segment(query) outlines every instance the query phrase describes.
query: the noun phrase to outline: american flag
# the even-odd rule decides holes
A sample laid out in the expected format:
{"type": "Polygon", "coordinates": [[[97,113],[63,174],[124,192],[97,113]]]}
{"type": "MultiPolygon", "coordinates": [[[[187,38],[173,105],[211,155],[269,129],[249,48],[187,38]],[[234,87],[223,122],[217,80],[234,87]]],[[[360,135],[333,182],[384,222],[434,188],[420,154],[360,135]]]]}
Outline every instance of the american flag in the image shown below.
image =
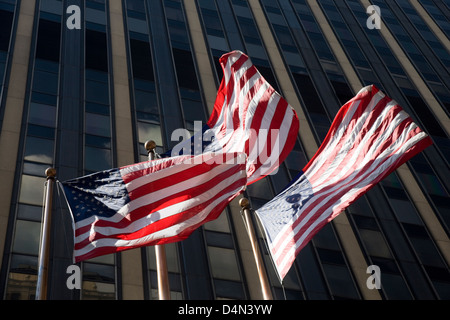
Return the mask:
{"type": "Polygon", "coordinates": [[[144,162],[119,168],[107,170],[61,183],[74,221],[74,258],[76,262],[102,255],[148,245],[162,244],[184,240],[199,226],[218,217],[230,201],[240,194],[246,186],[246,174],[245,169],[246,157],[243,153],[219,154],[206,153],[199,156],[181,156],[144,162]]]}
{"type": "MultiPolygon", "coordinates": [[[[293,108],[275,90],[262,76],[247,55],[239,51],[233,51],[221,56],[220,61],[224,74],[217,95],[213,111],[204,129],[189,140],[182,143],[175,149],[196,154],[204,152],[244,152],[247,156],[247,168],[248,184],[253,183],[267,175],[273,173],[286,158],[294,146],[297,137],[299,126],[299,120],[293,108]],[[194,146],[199,146],[196,153],[194,146]]],[[[166,156],[173,155],[172,150],[165,154],[166,156]]]]}
{"type": "Polygon", "coordinates": [[[281,280],[286,275],[299,252],[320,229],[376,184],[405,162],[431,144],[431,140],[412,120],[397,103],[372,85],[364,88],[352,99],[343,106],[337,114],[325,139],[316,153],[296,179],[272,200],[256,211],[265,232],[271,255],[281,280]]]}

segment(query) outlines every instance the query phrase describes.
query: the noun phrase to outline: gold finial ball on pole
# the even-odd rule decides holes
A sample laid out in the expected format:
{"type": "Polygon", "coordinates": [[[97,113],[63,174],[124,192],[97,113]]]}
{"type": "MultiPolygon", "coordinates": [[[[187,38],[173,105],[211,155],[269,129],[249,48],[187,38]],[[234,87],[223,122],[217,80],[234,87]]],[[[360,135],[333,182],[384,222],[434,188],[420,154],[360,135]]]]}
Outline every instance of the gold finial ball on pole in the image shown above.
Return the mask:
{"type": "Polygon", "coordinates": [[[246,198],[241,198],[239,201],[239,205],[244,209],[248,209],[249,207],[249,200],[246,198]]]}
{"type": "Polygon", "coordinates": [[[56,169],[51,167],[49,168],[47,168],[45,172],[45,173],[48,179],[49,178],[55,178],[56,174],[56,169]]]}
{"type": "Polygon", "coordinates": [[[149,152],[153,150],[154,148],[155,150],[156,145],[155,141],[151,140],[147,140],[149,141],[146,141],[144,145],[145,149],[149,152]]]}

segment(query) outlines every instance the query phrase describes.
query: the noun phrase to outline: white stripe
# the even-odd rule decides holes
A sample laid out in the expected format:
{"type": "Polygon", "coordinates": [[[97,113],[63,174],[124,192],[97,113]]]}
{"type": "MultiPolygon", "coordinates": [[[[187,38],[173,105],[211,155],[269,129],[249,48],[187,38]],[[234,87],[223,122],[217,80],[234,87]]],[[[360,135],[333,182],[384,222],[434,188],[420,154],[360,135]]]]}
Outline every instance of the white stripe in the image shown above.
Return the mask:
{"type": "MultiPolygon", "coordinates": [[[[355,138],[352,138],[351,141],[347,141],[346,145],[338,155],[332,159],[332,163],[328,167],[326,171],[321,173],[319,178],[309,176],[309,171],[306,175],[313,183],[315,192],[340,180],[342,176],[347,175],[349,171],[357,171],[365,165],[372,157],[379,147],[396,129],[403,121],[410,117],[402,111],[397,114],[394,119],[388,123],[388,127],[383,132],[377,133],[376,132],[381,124],[385,119],[390,110],[395,107],[395,104],[388,104],[369,130],[365,134],[363,138],[359,143],[356,150],[352,150],[352,155],[350,159],[345,159],[349,152],[354,146],[355,138]],[[377,139],[373,141],[372,145],[363,158],[356,162],[356,159],[361,155],[361,151],[367,147],[367,142],[375,135],[379,135],[377,139]],[[335,169],[345,160],[345,165],[337,174],[335,169]]],[[[358,136],[361,134],[358,131],[358,136]]]]}
{"type": "MultiPolygon", "coordinates": [[[[279,257],[282,253],[285,257],[277,266],[278,271],[284,270],[286,267],[295,256],[295,250],[303,245],[304,241],[308,236],[322,221],[338,214],[346,207],[349,202],[353,200],[356,195],[357,197],[361,189],[372,185],[374,180],[395,165],[395,164],[407,150],[415,145],[421,140],[427,137],[426,133],[421,132],[410,139],[403,145],[401,149],[396,152],[396,157],[391,160],[393,161],[387,161],[381,166],[382,170],[375,170],[365,179],[357,184],[348,192],[343,195],[336,204],[338,206],[329,206],[325,212],[317,219],[311,225],[290,249],[286,252],[286,248],[280,247],[276,252],[274,246],[270,243],[271,252],[275,252],[275,255],[279,257]]],[[[413,130],[417,125],[412,124],[411,129],[413,130]]],[[[286,247],[291,245],[286,244],[286,247]]],[[[293,237],[289,239],[292,241],[293,237]]]]}
{"type": "MultiPolygon", "coordinates": [[[[228,170],[231,168],[228,164],[225,168],[222,164],[200,175],[197,175],[187,180],[184,180],[173,184],[167,187],[145,195],[128,203],[120,209],[117,213],[110,217],[101,217],[101,220],[116,223],[124,219],[126,219],[130,212],[150,203],[154,203],[172,194],[192,188],[192,186],[196,186],[209,180],[216,175],[228,170]]],[[[77,222],[77,229],[91,224],[96,220],[95,216],[92,216],[77,222]]],[[[180,171],[178,167],[182,167],[181,171],[191,167],[193,165],[181,163],[177,165],[177,167],[170,167],[171,171],[174,170],[180,171]]],[[[151,180],[151,183],[157,183],[157,179],[153,179],[154,173],[144,176],[148,182],[151,180]]],[[[214,155],[211,159],[214,161],[219,161],[218,157],[219,155],[214,155]]],[[[239,159],[234,157],[235,161],[239,161],[239,159]]],[[[167,171],[165,175],[169,175],[167,171]]],[[[194,158],[201,157],[199,156],[194,158]]],[[[220,157],[222,157],[221,153],[220,157]]]]}
{"type": "MultiPolygon", "coordinates": [[[[270,128],[271,122],[275,113],[276,107],[282,97],[277,94],[272,94],[269,100],[259,128],[257,129],[256,136],[252,137],[256,140],[255,141],[251,141],[250,146],[247,167],[254,164],[257,160],[261,151],[265,144],[264,142],[266,137],[264,135],[269,135],[268,129],[270,128]]],[[[251,124],[248,125],[251,126],[251,124]]]]}
{"type": "MultiPolygon", "coordinates": [[[[220,143],[221,149],[232,141],[234,131],[238,129],[233,127],[233,104],[238,103],[236,99],[242,99],[242,95],[247,93],[253,85],[256,77],[257,78],[258,73],[248,80],[240,90],[235,89],[240,85],[240,80],[247,70],[253,66],[251,60],[247,59],[237,71],[227,76],[228,78],[233,76],[234,82],[234,89],[231,96],[225,96],[224,103],[221,110],[219,118],[211,129],[217,138],[204,150],[217,150],[217,144],[220,143]],[[224,123],[226,128],[225,132],[221,131],[224,123]],[[235,97],[236,91],[239,91],[239,97],[235,97]],[[224,116],[226,108],[226,117],[224,116]]],[[[225,94],[228,91],[229,81],[226,81],[225,94]]],[[[224,152],[232,152],[233,149],[228,147],[224,152]]],[[[231,65],[229,68],[227,62],[227,72],[231,72],[231,65]]],[[[239,59],[236,59],[231,63],[233,64],[239,59]]]]}
{"type": "MultiPolygon", "coordinates": [[[[240,84],[240,80],[247,70],[253,65],[249,59],[246,60],[237,71],[236,69],[233,74],[227,76],[229,80],[229,78],[233,77],[233,89],[230,96],[227,95],[228,105],[227,103],[228,108],[232,108],[230,107],[235,103],[237,98],[236,95],[236,88],[241,85],[240,84]]],[[[225,93],[228,94],[228,90],[230,85],[232,85],[227,80],[225,89],[225,93]]],[[[244,87],[245,89],[245,85],[248,83],[244,83],[244,87]]],[[[230,69],[229,73],[230,71],[231,73],[231,67],[230,69]]],[[[239,90],[239,94],[240,92],[242,90],[239,90]]]]}
{"type": "MultiPolygon", "coordinates": [[[[245,178],[246,174],[244,170],[242,170],[228,177],[196,197],[180,202],[152,213],[132,223],[125,228],[107,227],[97,227],[94,222],[90,231],[76,237],[75,242],[78,243],[87,238],[87,233],[98,232],[106,236],[135,232],[155,222],[172,216],[184,211],[189,210],[198,205],[214,197],[223,190],[240,179],[245,178]]],[[[147,205],[152,201],[153,203],[152,197],[155,193],[150,195],[131,202],[132,205],[128,208],[130,212],[142,206],[147,205]]],[[[208,176],[204,176],[202,183],[209,180],[208,176]]],[[[166,197],[170,193],[164,192],[162,198],[166,197]]],[[[196,184],[191,183],[190,186],[195,186],[196,184]]],[[[211,173],[212,178],[216,173],[211,173]]]]}
{"type": "MultiPolygon", "coordinates": [[[[305,211],[312,205],[314,200],[327,194],[330,195],[320,203],[315,205],[315,207],[308,216],[304,217],[302,223],[297,226],[295,233],[305,224],[309,221],[310,217],[322,206],[327,204],[329,199],[330,199],[340,192],[343,187],[348,188],[347,183],[352,182],[354,184],[364,179],[372,172],[372,176],[378,176],[381,174],[377,171],[389,165],[402,155],[397,151],[393,158],[385,159],[394,150],[405,142],[404,140],[408,133],[416,128],[416,124],[411,123],[409,127],[405,129],[401,137],[393,144],[381,154],[363,174],[357,171],[355,171],[348,177],[324,193],[317,194],[311,199],[306,204],[291,220],[284,229],[289,229],[292,225],[301,215],[305,211]],[[391,160],[384,163],[381,167],[379,163],[387,160],[391,160]],[[358,176],[358,179],[354,179],[358,176]]],[[[277,243],[285,232],[282,230],[274,240],[274,246],[284,246],[277,243]]]]}
{"type": "MultiPolygon", "coordinates": [[[[292,109],[288,106],[283,119],[274,144],[272,144],[272,149],[268,151],[269,157],[264,162],[260,161],[264,164],[251,175],[256,178],[262,176],[267,175],[272,172],[275,168],[279,167],[279,157],[282,151],[289,136],[290,132],[291,125],[293,117],[293,113],[292,109]]],[[[262,160],[261,153],[264,146],[258,147],[261,149],[258,157],[262,160]]],[[[275,133],[274,129],[272,133],[275,133]]],[[[263,156],[266,157],[266,155],[263,156]]]]}
{"type": "Polygon", "coordinates": [[[143,245],[155,240],[178,235],[186,229],[202,221],[207,218],[212,210],[222,202],[228,198],[231,194],[236,193],[241,189],[238,188],[231,192],[217,199],[195,216],[179,224],[174,225],[170,227],[135,240],[121,240],[105,238],[94,241],[81,249],[74,251],[75,256],[81,256],[97,248],[106,247],[120,247],[135,246],[141,244],[143,245]]]}
{"type": "MultiPolygon", "coordinates": [[[[316,181],[313,188],[315,192],[342,179],[346,175],[353,171],[359,172],[368,162],[372,160],[372,157],[382,157],[383,153],[379,155],[375,155],[378,149],[394,132],[401,123],[410,117],[404,112],[397,113],[397,115],[377,138],[378,139],[372,141],[372,144],[362,159],[358,159],[362,150],[366,145],[368,139],[370,139],[374,132],[369,132],[360,143],[357,149],[349,160],[347,160],[345,166],[340,169],[338,173],[335,172],[334,168],[328,167],[326,177],[332,177],[325,181],[316,181]]],[[[378,127],[373,129],[372,131],[378,130],[378,127]]]]}
{"type": "Polygon", "coordinates": [[[240,82],[243,77],[249,69],[254,65],[252,63],[249,58],[241,67],[239,70],[235,71],[234,75],[234,85],[230,99],[229,105],[230,109],[236,102],[238,105],[242,105],[243,98],[247,95],[249,91],[254,85],[256,81],[260,76],[258,72],[245,82],[241,88],[240,82]],[[238,96],[235,96],[237,92],[238,96]]]}
{"type": "Polygon", "coordinates": [[[242,89],[240,94],[239,101],[239,114],[241,121],[243,127],[247,129],[250,128],[247,125],[248,121],[247,118],[252,117],[256,108],[259,104],[262,97],[267,90],[271,85],[265,81],[264,81],[258,71],[257,71],[242,89]],[[244,114],[244,109],[245,105],[244,101],[249,98],[249,92],[261,79],[263,80],[260,86],[254,94],[250,98],[247,104],[247,109],[244,114]],[[249,83],[252,85],[247,85],[249,83]],[[249,112],[253,111],[253,113],[249,112]],[[245,119],[245,121],[241,120],[245,119]]]}
{"type": "MultiPolygon", "coordinates": [[[[232,130],[228,131],[229,137],[227,141],[226,152],[244,152],[245,145],[246,141],[250,138],[251,130],[251,126],[256,108],[257,105],[269,86],[268,84],[265,84],[257,91],[253,98],[250,102],[245,121],[245,123],[241,122],[239,128],[235,128],[236,130],[232,130]]],[[[254,159],[251,152],[249,152],[249,160],[250,162],[254,159]]],[[[260,128],[265,128],[262,124],[260,128]]],[[[244,117],[240,117],[241,121],[244,117]]]]}
{"type": "MultiPolygon", "coordinates": [[[[326,148],[329,150],[335,150],[337,145],[344,135],[348,133],[348,126],[350,122],[353,118],[353,116],[362,101],[357,99],[352,105],[345,116],[342,122],[339,126],[329,145],[326,148]]],[[[366,119],[370,115],[374,108],[383,97],[384,99],[384,94],[378,92],[375,96],[374,95],[366,108],[365,108],[363,113],[356,119],[356,124],[352,130],[355,132],[359,132],[365,123],[366,119]]],[[[329,158],[329,154],[322,152],[316,159],[313,164],[309,169],[309,177],[312,177],[323,165],[329,158]]]]}
{"type": "MultiPolygon", "coordinates": [[[[177,156],[170,159],[177,158],[181,158],[180,160],[176,159],[172,165],[168,167],[155,171],[154,171],[132,180],[125,185],[128,192],[132,192],[138,188],[144,186],[150,182],[148,178],[150,174],[152,177],[152,181],[156,181],[162,178],[176,174],[177,174],[187,169],[185,168],[193,166],[189,162],[196,163],[198,156],[195,159],[190,156],[177,156]],[[188,161],[188,163],[185,162],[188,161]]],[[[132,170],[135,172],[148,169],[156,166],[156,162],[163,163],[164,161],[155,160],[157,161],[150,161],[146,163],[139,164],[139,170],[132,170]]],[[[126,170],[121,170],[122,177],[126,174],[126,170]]],[[[168,159],[165,159],[165,162],[168,162],[168,159]]]]}
{"type": "MultiPolygon", "coordinates": [[[[363,174],[359,172],[355,171],[346,179],[324,193],[317,194],[312,198],[307,203],[279,233],[273,242],[275,248],[284,248],[288,242],[292,240],[294,236],[311,218],[318,210],[324,206],[330,206],[329,200],[341,192],[343,188],[348,188],[352,186],[351,190],[357,191],[370,183],[384,172],[395,165],[396,162],[400,159],[404,152],[410,148],[419,141],[427,136],[423,132],[405,142],[406,136],[417,127],[413,122],[409,127],[405,129],[399,139],[381,154],[363,174]],[[286,232],[286,230],[290,229],[295,221],[301,217],[302,213],[308,209],[312,205],[314,200],[327,194],[329,195],[318,204],[315,204],[315,208],[306,216],[302,218],[302,220],[292,232],[286,232]],[[278,243],[285,232],[290,236],[287,236],[282,243],[278,243]],[[395,154],[390,155],[398,146],[404,144],[395,154]],[[350,185],[345,184],[352,181],[350,185]]],[[[278,250],[278,254],[274,257],[275,262],[282,251],[278,250]]],[[[308,232],[305,232],[301,239],[303,239],[307,236],[308,232]]],[[[318,223],[325,218],[318,219],[318,223]]]]}
{"type": "MultiPolygon", "coordinates": [[[[269,98],[268,104],[264,115],[263,116],[259,129],[254,130],[250,130],[252,125],[253,117],[256,111],[256,107],[249,110],[252,118],[248,117],[246,120],[247,123],[245,125],[247,129],[245,133],[245,141],[249,141],[248,161],[248,165],[255,162],[258,156],[261,143],[259,141],[266,139],[263,135],[264,131],[261,130],[267,130],[270,126],[270,121],[273,116],[274,111],[268,109],[272,109],[271,106],[273,104],[277,105],[281,97],[273,93],[269,98]]],[[[265,91],[261,96],[267,92],[265,91]]],[[[269,84],[267,88],[269,88],[269,84]]]]}
{"type": "Polygon", "coordinates": [[[183,155],[181,156],[174,156],[176,157],[158,159],[150,161],[146,161],[139,163],[123,167],[119,169],[120,173],[122,177],[128,174],[132,174],[132,173],[150,168],[160,165],[165,162],[169,162],[171,161],[173,162],[173,166],[183,162],[189,159],[193,156],[189,155],[183,155]]]}
{"type": "Polygon", "coordinates": [[[228,56],[226,65],[225,66],[224,71],[225,83],[227,87],[231,74],[231,68],[234,63],[241,57],[242,53],[237,51],[235,52],[234,52],[228,56]]]}

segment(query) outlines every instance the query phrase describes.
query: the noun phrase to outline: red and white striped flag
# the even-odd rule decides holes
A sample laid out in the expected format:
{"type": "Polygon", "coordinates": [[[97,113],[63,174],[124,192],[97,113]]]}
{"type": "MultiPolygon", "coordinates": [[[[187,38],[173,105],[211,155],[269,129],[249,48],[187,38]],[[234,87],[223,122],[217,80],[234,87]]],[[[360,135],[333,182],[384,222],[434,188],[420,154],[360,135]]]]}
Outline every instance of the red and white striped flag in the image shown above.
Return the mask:
{"type": "Polygon", "coordinates": [[[432,144],[431,140],[396,103],[374,86],[369,86],[364,88],[352,99],[343,106],[337,114],[325,139],[316,154],[303,169],[301,174],[282,192],[256,212],[264,228],[272,257],[281,280],[286,275],[299,252],[320,229],[376,184],[413,156],[432,144]]]}
{"type": "Polygon", "coordinates": [[[143,246],[169,243],[184,240],[197,228],[206,222],[216,219],[230,202],[244,190],[246,183],[246,156],[242,153],[226,154],[227,162],[223,162],[223,154],[203,154],[199,156],[181,156],[149,161],[96,173],[83,177],[63,182],[64,193],[72,215],[74,224],[74,257],[76,262],[111,253],[143,246]]]}
{"type": "Polygon", "coordinates": [[[207,124],[209,128],[202,136],[214,136],[213,140],[204,150],[208,152],[244,152],[247,156],[247,167],[248,185],[275,171],[285,159],[293,148],[297,137],[299,126],[298,117],[293,109],[260,74],[247,55],[239,51],[233,51],[222,56],[220,62],[224,74],[217,95],[213,111],[207,124]]]}
{"type": "MultiPolygon", "coordinates": [[[[173,149],[165,154],[171,157],[104,171],[62,183],[74,221],[75,239],[75,260],[79,261],[106,254],[147,245],[163,244],[185,239],[199,226],[218,217],[229,202],[244,190],[245,186],[256,181],[273,172],[285,159],[295,144],[299,126],[297,114],[260,74],[247,56],[238,50],[222,56],[220,60],[224,73],[211,117],[200,136],[201,154],[194,157],[190,155],[179,156],[173,149]]],[[[191,140],[181,142],[181,146],[195,147],[198,137],[194,136],[191,140]]]]}

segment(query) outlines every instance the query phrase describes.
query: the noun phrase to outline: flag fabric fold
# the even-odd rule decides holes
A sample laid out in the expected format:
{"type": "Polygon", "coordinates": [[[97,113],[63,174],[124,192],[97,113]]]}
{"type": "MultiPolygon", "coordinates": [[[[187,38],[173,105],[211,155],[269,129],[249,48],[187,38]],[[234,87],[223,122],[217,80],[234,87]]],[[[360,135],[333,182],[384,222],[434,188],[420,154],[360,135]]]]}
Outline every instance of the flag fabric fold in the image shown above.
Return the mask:
{"type": "Polygon", "coordinates": [[[168,152],[160,159],[96,173],[61,183],[74,221],[75,244],[74,253],[75,262],[102,255],[147,245],[163,244],[183,240],[202,224],[218,217],[229,202],[244,190],[246,185],[254,182],[275,171],[288,155],[296,141],[299,125],[298,117],[293,109],[261,75],[246,55],[239,51],[233,51],[222,56],[220,60],[224,75],[218,91],[212,115],[202,130],[189,140],[184,141],[168,152]]]}
{"type": "MultiPolygon", "coordinates": [[[[239,51],[233,51],[221,56],[220,63],[224,74],[218,91],[212,114],[202,131],[184,143],[187,148],[183,148],[183,141],[177,149],[186,152],[195,152],[194,146],[199,146],[197,154],[203,152],[244,152],[247,156],[247,167],[248,185],[274,172],[285,159],[293,148],[297,137],[299,126],[299,120],[294,110],[287,102],[262,76],[247,55],[239,51]]],[[[173,155],[172,150],[164,154],[168,156],[173,155]]]]}
{"type": "Polygon", "coordinates": [[[256,212],[265,232],[270,252],[280,279],[284,278],[299,252],[320,229],[381,180],[422,150],[432,144],[431,140],[412,120],[397,103],[374,86],[368,86],[363,89],[340,109],[335,118],[326,137],[317,152],[290,185],[256,212]]]}
{"type": "Polygon", "coordinates": [[[155,160],[104,171],[63,182],[62,187],[73,218],[74,228],[74,258],[76,262],[111,253],[143,246],[169,243],[184,240],[199,226],[218,217],[232,199],[239,195],[246,187],[246,156],[242,153],[217,154],[206,153],[198,156],[181,156],[155,160]]]}

